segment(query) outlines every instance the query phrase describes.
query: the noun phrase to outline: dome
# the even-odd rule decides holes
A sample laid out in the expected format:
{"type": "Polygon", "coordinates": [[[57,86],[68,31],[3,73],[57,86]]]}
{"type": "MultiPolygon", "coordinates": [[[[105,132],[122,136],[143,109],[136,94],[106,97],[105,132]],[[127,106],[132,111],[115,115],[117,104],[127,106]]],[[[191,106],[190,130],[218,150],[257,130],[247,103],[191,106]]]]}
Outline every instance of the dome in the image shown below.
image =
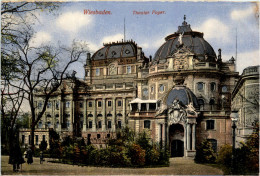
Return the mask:
{"type": "Polygon", "coordinates": [[[112,59],[116,58],[131,57],[136,56],[137,52],[137,46],[134,42],[130,41],[126,42],[115,42],[107,44],[104,44],[104,47],[95,52],[92,57],[92,60],[112,59]]]}
{"type": "Polygon", "coordinates": [[[193,103],[193,107],[197,109],[199,107],[196,96],[194,94],[190,89],[185,86],[177,85],[179,86],[176,86],[167,93],[166,97],[165,102],[167,106],[171,106],[174,100],[177,99],[182,103],[182,104],[187,105],[191,103],[193,103]]]}
{"type": "Polygon", "coordinates": [[[216,60],[216,56],[215,52],[212,47],[203,37],[203,33],[194,31],[193,32],[190,26],[185,20],[185,17],[181,27],[180,25],[178,28],[178,31],[173,34],[170,35],[165,38],[166,42],[159,48],[155,54],[153,59],[154,63],[155,63],[161,60],[165,60],[166,62],[166,58],[173,55],[181,46],[183,46],[187,47],[191,52],[195,54],[197,58],[201,61],[207,58],[207,60],[215,62],[216,60]],[[182,45],[179,43],[181,33],[183,35],[181,39],[182,39],[182,45]]]}

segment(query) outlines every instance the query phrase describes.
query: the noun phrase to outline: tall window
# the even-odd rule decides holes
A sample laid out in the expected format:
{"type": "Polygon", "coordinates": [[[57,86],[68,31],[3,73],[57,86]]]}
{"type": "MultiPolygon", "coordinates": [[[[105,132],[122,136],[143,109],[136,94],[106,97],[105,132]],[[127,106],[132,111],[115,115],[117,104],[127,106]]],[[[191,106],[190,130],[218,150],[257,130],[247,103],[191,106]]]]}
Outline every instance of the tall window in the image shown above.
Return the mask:
{"type": "Polygon", "coordinates": [[[89,128],[92,128],[92,121],[89,121],[89,128]]]}
{"type": "Polygon", "coordinates": [[[57,100],[56,104],[56,108],[58,111],[59,107],[59,102],[57,100]]]}
{"type": "Polygon", "coordinates": [[[162,84],[159,85],[159,90],[160,92],[164,92],[165,88],[166,87],[162,84]]]}
{"type": "Polygon", "coordinates": [[[100,68],[96,68],[96,76],[100,76],[100,68]]]}
{"type": "Polygon", "coordinates": [[[98,140],[101,136],[100,134],[97,134],[97,135],[98,140]]]}
{"type": "Polygon", "coordinates": [[[79,107],[82,108],[83,108],[83,102],[79,102],[79,107]]]}
{"type": "Polygon", "coordinates": [[[38,145],[39,140],[38,139],[38,135],[35,135],[36,145],[38,145]]]}
{"type": "Polygon", "coordinates": [[[152,95],[154,92],[154,87],[152,85],[151,90],[152,95]]]}
{"type": "Polygon", "coordinates": [[[198,98],[198,102],[200,109],[200,110],[204,110],[204,101],[201,97],[199,100],[198,98]]]}
{"type": "Polygon", "coordinates": [[[207,130],[211,130],[215,129],[215,121],[213,120],[208,120],[206,121],[207,125],[207,130]]]}
{"type": "Polygon", "coordinates": [[[42,136],[42,141],[43,141],[47,140],[45,139],[45,135],[42,136]]]}
{"type": "Polygon", "coordinates": [[[38,127],[41,128],[43,127],[41,126],[43,126],[41,121],[38,123],[38,127]]]}
{"type": "Polygon", "coordinates": [[[111,125],[112,127],[111,122],[109,119],[108,124],[108,129],[111,129],[111,125]]]}
{"type": "Polygon", "coordinates": [[[38,103],[38,109],[42,108],[42,102],[40,100],[38,103]]]}
{"type": "Polygon", "coordinates": [[[118,106],[122,106],[122,101],[120,99],[118,102],[118,106]]]}
{"type": "Polygon", "coordinates": [[[90,74],[89,70],[86,70],[86,75],[87,77],[91,75],[90,74]]]}
{"type": "Polygon", "coordinates": [[[26,143],[25,142],[25,135],[22,135],[22,144],[26,143]]]}
{"type": "Polygon", "coordinates": [[[88,104],[89,107],[92,107],[92,103],[91,100],[88,104]]]}
{"type": "Polygon", "coordinates": [[[127,66],[127,73],[130,74],[131,72],[131,66],[127,66]]]}
{"type": "Polygon", "coordinates": [[[112,105],[112,101],[108,101],[108,106],[111,107],[112,105]]]}
{"type": "Polygon", "coordinates": [[[144,128],[150,129],[150,120],[145,120],[144,123],[144,128]]]}
{"type": "Polygon", "coordinates": [[[51,102],[48,102],[47,104],[47,108],[51,108],[51,102]]]}
{"type": "Polygon", "coordinates": [[[212,82],[211,84],[210,82],[210,87],[211,91],[215,91],[216,89],[216,83],[212,82]]]}
{"type": "Polygon", "coordinates": [[[197,85],[198,91],[202,91],[203,89],[203,82],[198,82],[197,85]]]}
{"type": "Polygon", "coordinates": [[[101,107],[102,106],[102,102],[100,101],[98,101],[98,107],[101,107]]]}
{"type": "Polygon", "coordinates": [[[122,124],[120,119],[118,122],[118,128],[120,128],[121,130],[122,124]]]}
{"type": "Polygon", "coordinates": [[[98,121],[98,128],[102,128],[102,122],[100,121],[98,121]]]}
{"type": "Polygon", "coordinates": [[[65,105],[67,109],[68,108],[70,107],[70,102],[68,100],[65,105]]]}

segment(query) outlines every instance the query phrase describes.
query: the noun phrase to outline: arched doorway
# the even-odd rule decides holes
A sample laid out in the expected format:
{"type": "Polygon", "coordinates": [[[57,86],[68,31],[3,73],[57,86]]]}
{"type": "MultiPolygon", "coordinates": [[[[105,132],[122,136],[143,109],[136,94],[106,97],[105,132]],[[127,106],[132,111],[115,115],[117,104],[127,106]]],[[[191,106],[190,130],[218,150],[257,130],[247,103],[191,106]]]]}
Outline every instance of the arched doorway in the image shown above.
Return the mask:
{"type": "Polygon", "coordinates": [[[183,125],[179,124],[174,124],[170,126],[169,133],[169,137],[170,151],[171,157],[183,157],[184,155],[184,130],[183,125]]]}

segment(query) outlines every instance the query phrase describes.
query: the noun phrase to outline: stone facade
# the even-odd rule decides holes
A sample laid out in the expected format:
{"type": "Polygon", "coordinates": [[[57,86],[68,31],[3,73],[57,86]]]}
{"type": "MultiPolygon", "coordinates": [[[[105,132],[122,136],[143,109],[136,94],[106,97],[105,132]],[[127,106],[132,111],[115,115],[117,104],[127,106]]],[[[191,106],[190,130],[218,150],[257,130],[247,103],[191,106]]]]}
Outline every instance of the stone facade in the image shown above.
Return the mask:
{"type": "MultiPolygon", "coordinates": [[[[115,136],[116,130],[128,126],[138,133],[145,130],[155,142],[159,143],[163,147],[169,147],[172,156],[179,156],[194,157],[196,153],[196,144],[206,139],[212,142],[215,151],[223,144],[231,144],[231,122],[230,118],[231,104],[231,93],[239,76],[235,69],[234,59],[223,63],[221,56],[221,49],[216,56],[214,49],[203,39],[203,33],[192,31],[190,26],[185,20],[175,33],[166,37],[165,42],[158,50],[153,59],[145,57],[141,47],[132,41],[126,41],[104,44],[104,47],[95,52],[91,57],[90,53],[86,60],[84,80],[73,79],[65,81],[49,102],[49,105],[42,120],[38,125],[36,130],[52,128],[59,133],[62,137],[67,135],[82,136],[98,147],[105,147],[108,139],[115,136]]],[[[38,109],[42,106],[40,90],[36,100],[38,109]]]]}
{"type": "Polygon", "coordinates": [[[238,81],[234,90],[232,93],[232,109],[238,111],[238,114],[239,118],[237,124],[236,138],[237,146],[239,145],[239,142],[244,141],[248,138],[253,131],[254,124],[258,121],[259,121],[259,68],[260,66],[252,66],[244,69],[244,70],[241,77],[238,81]]]}

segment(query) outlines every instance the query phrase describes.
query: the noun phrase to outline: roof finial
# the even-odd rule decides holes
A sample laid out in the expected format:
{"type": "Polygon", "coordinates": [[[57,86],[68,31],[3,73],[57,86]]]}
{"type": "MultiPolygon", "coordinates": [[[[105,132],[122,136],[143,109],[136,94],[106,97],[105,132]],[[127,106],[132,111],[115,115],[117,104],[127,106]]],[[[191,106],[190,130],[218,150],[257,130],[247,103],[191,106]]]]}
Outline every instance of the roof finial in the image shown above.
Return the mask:
{"type": "Polygon", "coordinates": [[[186,15],[184,15],[184,22],[186,19],[186,15]]]}

